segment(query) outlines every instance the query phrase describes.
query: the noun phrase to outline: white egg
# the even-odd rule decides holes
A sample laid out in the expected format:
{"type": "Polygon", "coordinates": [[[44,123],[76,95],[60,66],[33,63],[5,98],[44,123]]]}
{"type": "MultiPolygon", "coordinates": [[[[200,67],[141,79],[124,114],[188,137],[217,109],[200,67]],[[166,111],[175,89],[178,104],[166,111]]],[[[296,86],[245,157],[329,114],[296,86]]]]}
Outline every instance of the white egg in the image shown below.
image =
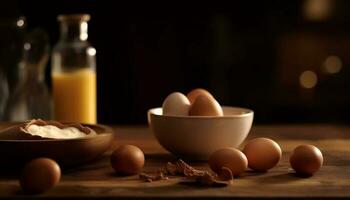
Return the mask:
{"type": "Polygon", "coordinates": [[[164,101],[162,106],[163,110],[163,115],[186,116],[189,114],[190,103],[187,97],[183,94],[179,92],[174,92],[169,95],[168,95],[164,101]]]}

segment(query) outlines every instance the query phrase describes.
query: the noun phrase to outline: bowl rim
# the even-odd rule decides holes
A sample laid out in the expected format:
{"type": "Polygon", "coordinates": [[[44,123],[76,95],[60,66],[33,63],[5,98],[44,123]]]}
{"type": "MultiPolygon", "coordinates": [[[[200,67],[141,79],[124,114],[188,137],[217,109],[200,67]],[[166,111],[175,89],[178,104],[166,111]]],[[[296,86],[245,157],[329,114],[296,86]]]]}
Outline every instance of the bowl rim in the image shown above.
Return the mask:
{"type": "Polygon", "coordinates": [[[251,116],[254,114],[254,111],[250,109],[241,107],[223,106],[222,105],[222,109],[235,109],[243,111],[243,113],[241,114],[228,115],[220,116],[188,116],[170,115],[166,115],[158,114],[157,112],[160,110],[162,110],[162,107],[158,107],[149,109],[147,113],[154,116],[161,117],[171,118],[178,119],[213,119],[232,118],[239,118],[251,116]]]}

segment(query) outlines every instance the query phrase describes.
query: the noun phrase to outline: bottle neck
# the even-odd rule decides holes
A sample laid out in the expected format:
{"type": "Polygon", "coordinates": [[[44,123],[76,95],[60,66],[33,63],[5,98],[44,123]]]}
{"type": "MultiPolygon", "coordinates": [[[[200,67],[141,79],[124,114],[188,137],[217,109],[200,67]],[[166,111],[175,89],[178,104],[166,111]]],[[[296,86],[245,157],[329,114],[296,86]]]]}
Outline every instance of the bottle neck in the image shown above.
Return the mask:
{"type": "Polygon", "coordinates": [[[88,25],[86,21],[83,21],[79,22],[72,22],[68,23],[64,22],[61,22],[60,27],[60,40],[63,41],[87,41],[88,37],[88,25]]]}

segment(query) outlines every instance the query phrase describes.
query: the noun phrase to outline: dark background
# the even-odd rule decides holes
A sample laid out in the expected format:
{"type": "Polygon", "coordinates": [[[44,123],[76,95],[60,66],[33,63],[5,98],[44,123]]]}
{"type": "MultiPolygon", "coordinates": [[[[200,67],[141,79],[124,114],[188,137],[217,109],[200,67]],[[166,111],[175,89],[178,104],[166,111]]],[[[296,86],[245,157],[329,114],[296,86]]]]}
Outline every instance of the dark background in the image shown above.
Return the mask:
{"type": "MultiPolygon", "coordinates": [[[[349,122],[350,116],[350,1],[342,0],[328,0],[252,1],[240,0],[227,2],[223,1],[196,2],[182,1],[145,2],[130,1],[126,4],[119,1],[95,0],[67,0],[33,1],[2,1],[0,22],[5,22],[20,16],[25,16],[27,23],[26,31],[38,27],[45,29],[49,34],[52,46],[58,39],[58,24],[55,17],[59,14],[72,13],[89,13],[93,17],[89,23],[89,40],[97,50],[98,96],[98,122],[118,124],[146,123],[146,113],[149,108],[161,106],[163,100],[170,92],[177,91],[185,93],[194,88],[200,87],[208,89],[222,105],[246,107],[255,110],[255,123],[295,123],[320,122],[343,123],[349,122]],[[304,88],[300,82],[301,73],[309,70],[317,75],[317,84],[311,88],[304,88]],[[334,70],[330,73],[326,66],[334,70]]],[[[0,55],[2,64],[12,55],[7,50],[2,50],[0,55]]],[[[2,32],[2,41],[12,40],[13,35],[2,32]]],[[[47,77],[50,85],[49,73],[50,66],[48,64],[47,77]]]]}

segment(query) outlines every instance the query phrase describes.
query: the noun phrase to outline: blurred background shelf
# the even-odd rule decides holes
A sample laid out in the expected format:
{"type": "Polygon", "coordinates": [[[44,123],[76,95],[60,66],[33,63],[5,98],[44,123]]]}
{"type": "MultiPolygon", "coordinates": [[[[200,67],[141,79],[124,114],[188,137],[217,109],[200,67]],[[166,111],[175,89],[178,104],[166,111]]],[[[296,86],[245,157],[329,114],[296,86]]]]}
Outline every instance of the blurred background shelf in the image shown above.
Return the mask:
{"type": "MultiPolygon", "coordinates": [[[[91,0],[75,0],[31,1],[18,0],[14,1],[3,1],[0,11],[0,24],[11,18],[26,16],[27,28],[40,27],[48,31],[52,46],[58,39],[58,26],[55,19],[59,13],[90,13],[92,19],[89,23],[89,40],[97,50],[98,106],[98,121],[102,123],[127,124],[146,123],[146,109],[160,106],[163,100],[170,92],[177,91],[187,93],[191,88],[200,87],[209,89],[222,105],[247,107],[255,110],[255,123],[285,123],[318,122],[348,123],[350,118],[350,30],[350,2],[345,0],[249,1],[238,0],[233,2],[213,1],[206,3],[173,1],[160,3],[131,1],[127,3],[91,0]]],[[[15,63],[8,63],[8,58],[12,56],[8,48],[4,49],[11,41],[16,40],[16,35],[11,33],[9,29],[0,29],[0,65],[14,68],[15,63]]],[[[49,76],[50,65],[48,65],[47,82],[50,83],[49,76]]]]}

